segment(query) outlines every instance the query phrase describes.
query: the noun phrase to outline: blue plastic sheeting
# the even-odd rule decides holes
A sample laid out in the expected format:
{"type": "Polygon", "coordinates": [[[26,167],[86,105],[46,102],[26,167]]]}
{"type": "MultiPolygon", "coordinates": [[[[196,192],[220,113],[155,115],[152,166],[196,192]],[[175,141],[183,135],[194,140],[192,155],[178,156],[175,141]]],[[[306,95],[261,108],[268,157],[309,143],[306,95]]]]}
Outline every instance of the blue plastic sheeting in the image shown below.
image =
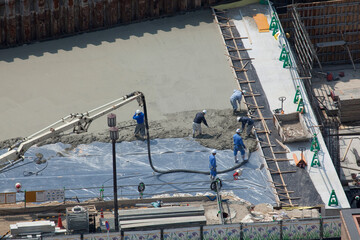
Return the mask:
{"type": "MultiPolygon", "coordinates": [[[[80,200],[99,197],[101,186],[105,186],[104,193],[106,200],[112,199],[112,177],[113,172],[112,163],[112,143],[106,143],[94,142],[86,145],[80,145],[74,149],[68,151],[69,145],[60,143],[31,148],[26,152],[24,161],[16,165],[14,169],[0,174],[0,192],[14,192],[14,185],[19,181],[22,185],[22,189],[27,191],[65,189],[65,195],[67,199],[77,196],[80,200]],[[44,168],[45,164],[38,165],[34,163],[35,153],[42,153],[48,161],[48,166],[37,175],[24,176],[24,172],[36,172],[44,168]]],[[[181,173],[159,174],[154,172],[150,167],[147,153],[147,145],[145,141],[135,141],[116,143],[116,150],[118,185],[118,198],[139,198],[138,187],[139,182],[144,182],[146,186],[143,198],[166,196],[178,196],[182,194],[199,195],[206,195],[211,193],[209,175],[189,173],[181,173]]],[[[151,140],[151,149],[153,164],[155,168],[163,170],[178,169],[187,169],[203,171],[209,171],[209,157],[211,149],[205,147],[191,139],[184,139],[161,139],[151,140]]],[[[222,192],[231,192],[235,195],[254,204],[265,203],[275,204],[275,197],[268,181],[265,167],[260,170],[261,160],[257,151],[251,154],[248,164],[242,165],[243,173],[240,180],[233,180],[233,171],[218,176],[223,182],[222,192]]],[[[218,171],[233,167],[234,163],[233,151],[229,150],[219,150],[216,156],[218,171]]],[[[23,193],[17,193],[17,200],[23,200],[23,193]]],[[[0,150],[1,155],[7,150],[0,150]]]]}

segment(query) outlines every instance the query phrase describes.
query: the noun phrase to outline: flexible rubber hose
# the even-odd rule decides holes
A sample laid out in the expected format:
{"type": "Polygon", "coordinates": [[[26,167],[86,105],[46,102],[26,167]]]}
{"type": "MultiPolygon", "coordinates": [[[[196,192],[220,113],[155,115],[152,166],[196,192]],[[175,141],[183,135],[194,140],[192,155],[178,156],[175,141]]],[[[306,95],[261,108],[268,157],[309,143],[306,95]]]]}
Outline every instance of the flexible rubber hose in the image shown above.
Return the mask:
{"type": "MultiPolygon", "coordinates": [[[[210,175],[210,171],[200,171],[184,169],[183,169],[161,170],[157,169],[153,164],[151,156],[150,143],[149,124],[148,126],[147,110],[146,103],[144,94],[140,92],[138,93],[141,93],[141,97],[143,105],[144,114],[145,118],[145,126],[146,130],[147,142],[148,155],[149,163],[153,171],[159,173],[164,174],[181,172],[188,173],[194,173],[199,174],[210,175]]],[[[220,171],[217,171],[217,174],[220,174],[232,171],[240,167],[246,163],[244,161],[240,163],[231,168],[220,171]]],[[[250,152],[249,154],[248,158],[249,156],[250,158],[250,152]]]]}

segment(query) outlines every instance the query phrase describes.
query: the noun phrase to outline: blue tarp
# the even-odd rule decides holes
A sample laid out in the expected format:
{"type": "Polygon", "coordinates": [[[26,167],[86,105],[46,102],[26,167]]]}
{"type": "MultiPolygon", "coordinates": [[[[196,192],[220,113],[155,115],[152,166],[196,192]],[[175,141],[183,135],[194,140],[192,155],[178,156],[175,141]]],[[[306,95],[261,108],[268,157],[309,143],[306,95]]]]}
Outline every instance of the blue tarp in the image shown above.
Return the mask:
{"type": "MultiPolygon", "coordinates": [[[[0,174],[0,192],[14,192],[14,185],[19,181],[22,185],[22,189],[27,191],[65,189],[65,198],[71,198],[76,196],[81,200],[98,197],[100,192],[101,186],[105,186],[104,191],[105,199],[110,199],[113,193],[112,188],[113,179],[112,156],[112,144],[107,143],[94,142],[86,145],[82,145],[70,150],[70,145],[60,143],[31,148],[26,152],[24,161],[16,165],[14,169],[0,174]],[[35,153],[41,153],[48,162],[48,166],[37,175],[24,176],[24,172],[36,172],[47,166],[44,164],[38,165],[34,163],[35,153]]],[[[209,175],[189,173],[181,173],[159,174],[154,172],[150,167],[147,153],[147,145],[145,141],[135,141],[116,143],[116,150],[118,185],[118,198],[139,198],[137,187],[140,182],[144,182],[146,186],[144,198],[166,194],[171,197],[175,194],[206,195],[211,193],[209,175]]],[[[190,139],[174,138],[170,139],[159,139],[151,140],[151,150],[153,163],[156,168],[161,170],[180,169],[187,169],[203,171],[209,171],[209,157],[211,150],[190,139]]],[[[260,170],[261,160],[257,151],[251,154],[248,164],[242,165],[243,173],[240,180],[233,180],[233,171],[218,176],[223,182],[222,191],[227,192],[232,192],[237,196],[254,204],[265,203],[275,204],[275,197],[268,181],[265,167],[260,170]]],[[[234,167],[234,159],[232,150],[219,150],[216,156],[218,171],[234,167]]],[[[17,193],[17,200],[22,200],[25,194],[17,193]]],[[[0,150],[1,155],[7,150],[0,150]]]]}

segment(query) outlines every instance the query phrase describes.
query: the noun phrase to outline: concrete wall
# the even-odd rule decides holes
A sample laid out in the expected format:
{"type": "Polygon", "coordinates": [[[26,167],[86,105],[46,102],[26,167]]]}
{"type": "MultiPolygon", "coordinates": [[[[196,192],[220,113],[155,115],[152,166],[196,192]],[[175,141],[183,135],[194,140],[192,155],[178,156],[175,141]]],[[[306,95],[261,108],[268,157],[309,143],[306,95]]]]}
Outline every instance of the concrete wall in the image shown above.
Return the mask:
{"type": "Polygon", "coordinates": [[[120,24],[125,24],[141,20],[158,18],[164,16],[172,15],[176,13],[207,7],[211,5],[230,1],[218,0],[0,0],[0,48],[19,45],[35,41],[57,38],[68,35],[105,28],[120,24]]]}

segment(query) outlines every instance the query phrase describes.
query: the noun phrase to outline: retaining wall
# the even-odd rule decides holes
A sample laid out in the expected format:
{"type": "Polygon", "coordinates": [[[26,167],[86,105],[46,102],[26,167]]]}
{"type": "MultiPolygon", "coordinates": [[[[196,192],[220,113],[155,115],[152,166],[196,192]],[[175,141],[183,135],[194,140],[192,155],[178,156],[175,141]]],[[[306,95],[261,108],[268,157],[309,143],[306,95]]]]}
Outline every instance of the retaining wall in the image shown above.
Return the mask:
{"type": "Polygon", "coordinates": [[[50,240],[69,240],[88,239],[97,240],[106,239],[131,240],[152,239],[175,240],[225,240],[240,240],[269,239],[273,240],[290,239],[339,239],[341,235],[341,219],[338,217],[332,218],[307,219],[295,220],[288,220],[269,222],[243,223],[237,224],[213,225],[199,226],[201,227],[181,228],[163,229],[147,231],[139,231],[135,232],[129,231],[122,231],[119,233],[110,233],[108,236],[106,233],[90,234],[85,234],[81,237],[80,235],[72,235],[43,237],[43,239],[50,240]]]}
{"type": "Polygon", "coordinates": [[[112,26],[172,15],[182,12],[208,7],[213,5],[232,1],[218,0],[0,0],[0,48],[4,48],[42,40],[57,38],[83,32],[107,28],[112,26]]]}

